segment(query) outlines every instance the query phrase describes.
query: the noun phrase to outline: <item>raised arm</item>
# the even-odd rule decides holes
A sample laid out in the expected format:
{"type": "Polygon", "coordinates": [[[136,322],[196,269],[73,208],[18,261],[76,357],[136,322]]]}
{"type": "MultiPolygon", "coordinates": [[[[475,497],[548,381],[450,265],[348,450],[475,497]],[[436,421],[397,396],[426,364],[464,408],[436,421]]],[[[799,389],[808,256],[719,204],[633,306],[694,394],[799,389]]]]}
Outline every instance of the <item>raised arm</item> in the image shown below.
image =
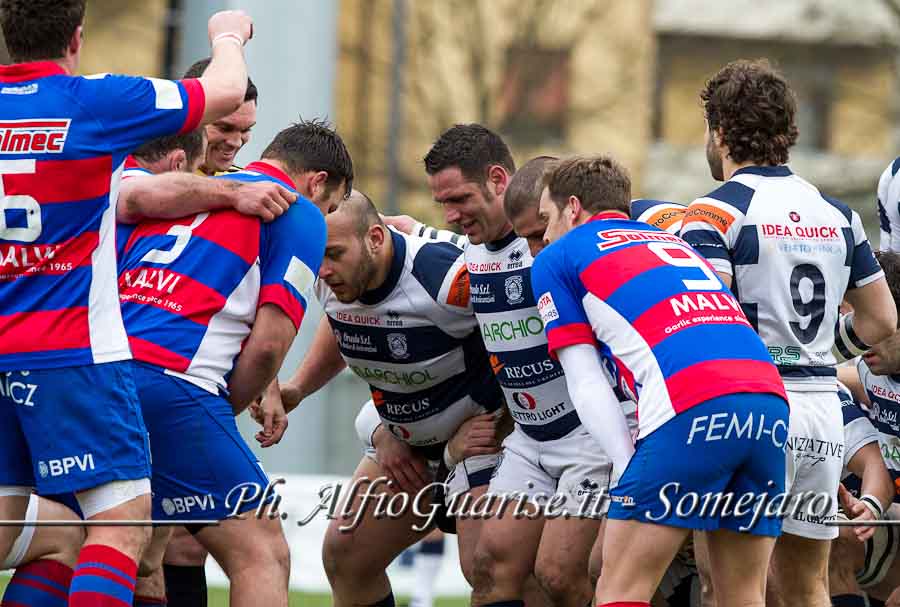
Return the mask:
{"type": "Polygon", "coordinates": [[[243,102],[246,91],[248,75],[242,47],[252,36],[253,26],[251,18],[242,11],[235,10],[217,12],[208,21],[208,35],[212,47],[210,64],[199,80],[203,87],[205,99],[205,107],[201,124],[211,123],[237,110],[243,102]]]}
{"type": "Polygon", "coordinates": [[[217,179],[180,172],[170,172],[161,174],[128,178],[122,181],[117,206],[117,222],[131,224],[146,219],[170,219],[189,216],[197,213],[221,209],[233,209],[244,214],[257,216],[267,223],[283,214],[297,198],[296,194],[276,183],[269,181],[245,183],[230,179],[217,179]]]}

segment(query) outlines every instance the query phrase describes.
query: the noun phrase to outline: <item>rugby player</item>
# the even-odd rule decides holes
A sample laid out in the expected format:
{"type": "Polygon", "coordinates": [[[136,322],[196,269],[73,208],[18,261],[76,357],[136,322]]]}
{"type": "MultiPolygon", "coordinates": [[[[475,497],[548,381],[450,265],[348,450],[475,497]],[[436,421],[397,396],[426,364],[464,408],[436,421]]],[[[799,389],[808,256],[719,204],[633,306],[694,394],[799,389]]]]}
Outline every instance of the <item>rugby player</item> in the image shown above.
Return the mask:
{"type": "MultiPolygon", "coordinates": [[[[233,417],[259,396],[278,370],[302,320],[308,296],[324,251],[325,228],[321,210],[307,199],[301,198],[283,215],[268,225],[233,211],[202,213],[177,221],[145,222],[131,228],[120,264],[120,286],[123,315],[136,365],[136,383],[153,451],[153,510],[155,519],[217,520],[258,507],[273,497],[262,492],[269,482],[238,432],[233,417]],[[185,459],[180,448],[190,443],[193,457],[185,459]],[[248,497],[235,487],[260,487],[248,497]]],[[[218,526],[192,525],[196,538],[217,560],[231,580],[231,605],[287,605],[289,562],[288,548],[278,518],[250,516],[222,521],[218,526]]],[[[309,127],[298,123],[280,132],[263,152],[262,160],[220,178],[250,181],[272,180],[289,189],[310,170],[308,158],[301,144],[309,127]]],[[[332,198],[341,199],[353,173],[348,156],[345,176],[336,175],[332,198]]],[[[326,209],[335,201],[321,200],[326,209]]]]}
{"type": "Polygon", "coordinates": [[[489,490],[493,493],[523,492],[534,496],[562,494],[566,501],[562,509],[570,517],[517,519],[510,517],[492,517],[485,522],[476,554],[473,603],[477,605],[508,602],[534,604],[545,596],[556,605],[581,605],[592,596],[592,575],[599,569],[599,551],[595,552],[590,573],[586,567],[600,527],[598,518],[605,510],[594,496],[608,482],[608,462],[579,422],[567,393],[561,367],[547,356],[541,323],[529,288],[518,294],[518,286],[529,284],[532,258],[540,249],[535,232],[543,233],[541,224],[528,209],[534,186],[550,156],[532,159],[517,174],[506,145],[500,137],[480,125],[456,125],[441,136],[424,160],[434,199],[443,205],[447,222],[462,227],[465,237],[414,223],[410,228],[414,233],[455,241],[466,247],[466,257],[473,283],[473,303],[493,365],[517,423],[513,434],[504,441],[504,457],[489,490]],[[503,340],[503,325],[525,324],[526,331],[512,332],[510,340],[503,340]],[[508,196],[519,232],[518,237],[503,207],[508,196]],[[527,586],[531,574],[539,581],[539,590],[527,586]]]}
{"type": "MultiPolygon", "coordinates": [[[[133,381],[130,354],[116,296],[113,206],[124,159],[139,143],[159,136],[188,131],[235,111],[243,97],[247,79],[242,47],[253,31],[251,19],[239,11],[218,12],[208,23],[214,58],[203,78],[178,82],[119,76],[75,77],[82,47],[83,0],[3,0],[0,15],[7,48],[16,63],[0,68],[4,90],[16,92],[0,98],[7,152],[1,168],[5,210],[0,237],[6,263],[0,297],[0,369],[10,374],[7,380],[31,386],[27,405],[7,396],[2,401],[0,491],[0,519],[24,519],[32,487],[45,494],[76,493],[83,514],[92,521],[149,518],[149,456],[133,381]]],[[[75,569],[59,569],[50,577],[39,561],[18,567],[16,576],[35,576],[57,592],[68,592],[70,606],[131,603],[138,556],[149,538],[149,528],[133,526],[90,526],[75,569]],[[105,579],[94,564],[113,573],[105,579]]],[[[19,530],[0,528],[0,554],[7,554],[19,530]]],[[[49,599],[41,589],[30,599],[32,604],[49,599]]]]}
{"type": "MultiPolygon", "coordinates": [[[[842,367],[838,369],[839,380],[846,384],[858,401],[868,407],[868,415],[877,432],[882,457],[893,482],[894,490],[886,501],[883,496],[875,495],[868,502],[877,510],[883,508],[885,519],[900,521],[900,426],[898,422],[900,411],[900,329],[890,337],[878,343],[863,355],[854,368],[842,367]]],[[[860,588],[865,591],[872,605],[876,599],[892,604],[900,599],[900,592],[894,592],[900,585],[900,562],[896,558],[900,535],[896,527],[877,527],[874,537],[867,540],[864,548],[857,542],[838,540],[835,547],[849,562],[860,588]]],[[[900,310],[900,254],[882,251],[876,254],[889,285],[894,306],[900,310]]],[[[832,597],[835,605],[842,605],[832,597]]],[[[863,493],[876,493],[864,489],[863,493]]],[[[846,601],[843,605],[854,605],[846,601]]]]}
{"type": "Polygon", "coordinates": [[[900,178],[898,174],[900,170],[900,158],[896,158],[885,169],[879,179],[877,187],[877,196],[876,200],[880,226],[880,250],[900,252],[900,178]]]}
{"type": "Polygon", "coordinates": [[[553,605],[583,605],[591,597],[591,584],[586,567],[604,509],[596,494],[608,481],[609,461],[581,424],[567,393],[561,367],[548,357],[543,327],[529,288],[532,259],[527,240],[516,236],[502,206],[515,166],[507,146],[497,134],[478,124],[457,125],[442,133],[423,161],[434,200],[443,207],[446,223],[458,225],[469,240],[464,253],[471,277],[472,301],[486,347],[516,425],[512,434],[503,441],[503,458],[488,490],[494,495],[522,493],[545,505],[551,497],[558,496],[555,509],[570,516],[545,517],[540,509],[529,517],[491,516],[485,522],[475,555],[472,603],[476,605],[506,604],[519,606],[527,597],[525,583],[532,573],[553,605]]]}
{"type": "MultiPolygon", "coordinates": [[[[372,202],[357,191],[327,217],[328,237],[325,256],[317,284],[317,293],[327,316],[320,325],[312,350],[291,380],[294,394],[308,395],[329,381],[345,364],[371,386],[374,408],[365,407],[356,427],[363,441],[372,445],[355,470],[352,486],[378,497],[404,493],[423,501],[418,513],[427,513],[434,498],[419,492],[433,481],[439,464],[447,467],[446,500],[460,505],[483,494],[499,457],[495,445],[485,453],[454,461],[447,442],[465,421],[487,413],[486,430],[494,443],[495,423],[492,417],[503,410],[503,396],[488,363],[470,301],[468,272],[459,247],[405,235],[386,228],[372,202]],[[376,483],[378,477],[388,477],[393,486],[376,483]]],[[[375,519],[373,509],[367,506],[358,524],[345,531],[362,505],[358,492],[342,511],[355,514],[331,520],[323,548],[323,562],[331,584],[335,606],[395,604],[385,569],[397,555],[427,534],[424,518],[408,507],[397,517],[375,519]]],[[[482,521],[462,517],[455,522],[463,574],[470,580],[472,555],[482,521]]],[[[300,403],[286,394],[285,408],[290,411],[300,403]]]]}
{"type": "MultiPolygon", "coordinates": [[[[852,396],[848,388],[840,384],[838,394],[842,404],[845,444],[842,486],[839,491],[843,509],[838,518],[846,518],[849,513],[857,520],[881,518],[874,504],[891,504],[895,493],[892,479],[886,467],[879,444],[879,434],[868,417],[868,412],[852,396]],[[873,495],[878,501],[874,503],[862,496],[873,495]]],[[[895,551],[893,547],[879,540],[890,539],[891,528],[884,528],[886,533],[872,527],[842,527],[838,538],[833,541],[829,558],[829,588],[833,607],[862,607],[866,605],[857,578],[866,579],[876,571],[887,572],[892,564],[892,558],[882,558],[882,553],[895,551]],[[871,556],[866,559],[867,545],[871,556]],[[880,538],[872,538],[876,532],[880,538]]],[[[782,604],[777,587],[769,587],[769,604],[776,606],[782,604]]]]}
{"type": "MultiPolygon", "coordinates": [[[[212,176],[241,169],[233,163],[239,151],[250,140],[252,129],[256,125],[258,104],[258,89],[249,77],[243,104],[236,111],[205,126],[208,143],[206,157],[197,172],[212,176]]],[[[210,58],[204,58],[191,65],[184,74],[183,78],[197,78],[208,68],[210,58]]]]}
{"type": "Polygon", "coordinates": [[[736,61],[725,66],[709,80],[701,94],[706,120],[707,158],[713,178],[726,183],[690,205],[683,221],[682,236],[702,254],[731,289],[767,347],[784,380],[790,400],[790,439],[787,446],[788,486],[794,495],[810,492],[830,496],[832,506],[822,515],[814,515],[809,508],[793,508],[775,548],[772,571],[788,605],[829,606],[827,584],[828,548],[839,529],[824,525],[837,514],[837,492],[842,466],[843,438],[833,348],[845,359],[857,355],[893,333],[897,317],[884,276],[871,251],[859,216],[844,204],[820,193],[814,186],[793,174],[785,163],[798,135],[795,96],[784,78],[764,61],[736,61]],[[838,319],[838,307],[844,297],[856,311],[838,319]]]}
{"type": "Polygon", "coordinates": [[[787,406],[782,382],[763,345],[734,300],[706,262],[678,237],[630,219],[630,181],[624,169],[608,156],[566,159],[545,176],[540,212],[547,222],[547,246],[535,260],[532,285],[546,328],[550,351],[565,368],[568,388],[582,420],[612,460],[612,476],[619,481],[614,491],[603,542],[603,564],[595,598],[601,606],[648,606],[661,578],[692,529],[711,530],[708,546],[716,595],[723,605],[763,605],[766,567],[781,520],[765,516],[754,522],[752,511],[686,511],[671,507],[683,494],[733,492],[743,495],[783,491],[784,473],[783,445],[787,437],[787,406]],[[624,412],[602,371],[608,363],[615,366],[618,383],[638,404],[639,433],[636,449],[624,412]],[[754,427],[748,438],[730,434],[737,422],[754,427]]]}

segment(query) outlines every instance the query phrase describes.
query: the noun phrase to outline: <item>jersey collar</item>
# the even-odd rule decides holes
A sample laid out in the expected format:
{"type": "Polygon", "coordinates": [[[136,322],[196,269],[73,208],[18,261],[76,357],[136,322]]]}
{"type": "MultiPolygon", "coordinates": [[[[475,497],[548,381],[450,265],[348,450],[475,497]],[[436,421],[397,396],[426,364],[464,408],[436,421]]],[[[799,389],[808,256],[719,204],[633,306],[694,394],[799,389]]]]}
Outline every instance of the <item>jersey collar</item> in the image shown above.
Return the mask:
{"type": "Polygon", "coordinates": [[[757,175],[767,177],[784,177],[792,175],[792,172],[787,165],[779,165],[777,166],[749,166],[738,169],[734,172],[732,177],[741,174],[746,174],[757,175]]]}
{"type": "Polygon", "coordinates": [[[364,293],[359,298],[359,302],[365,305],[375,305],[381,302],[392,292],[399,282],[405,264],[406,252],[406,243],[404,238],[393,230],[387,230],[391,236],[393,245],[393,255],[389,272],[386,279],[382,285],[364,293]]]}
{"type": "Polygon", "coordinates": [[[518,236],[513,229],[509,233],[498,240],[485,243],[485,247],[490,251],[500,251],[518,238],[518,236]]]}
{"type": "Polygon", "coordinates": [[[34,80],[49,76],[58,75],[66,75],[67,73],[60,65],[52,61],[40,61],[36,62],[21,63],[0,66],[0,82],[18,82],[34,80]]]}
{"type": "Polygon", "coordinates": [[[602,220],[629,220],[630,218],[628,215],[621,211],[615,211],[611,210],[609,211],[603,211],[595,214],[588,219],[588,222],[602,220]]]}
{"type": "Polygon", "coordinates": [[[285,173],[276,167],[264,161],[256,161],[249,164],[245,167],[245,170],[261,173],[279,180],[290,186],[291,188],[296,190],[296,186],[292,179],[285,173]]]}

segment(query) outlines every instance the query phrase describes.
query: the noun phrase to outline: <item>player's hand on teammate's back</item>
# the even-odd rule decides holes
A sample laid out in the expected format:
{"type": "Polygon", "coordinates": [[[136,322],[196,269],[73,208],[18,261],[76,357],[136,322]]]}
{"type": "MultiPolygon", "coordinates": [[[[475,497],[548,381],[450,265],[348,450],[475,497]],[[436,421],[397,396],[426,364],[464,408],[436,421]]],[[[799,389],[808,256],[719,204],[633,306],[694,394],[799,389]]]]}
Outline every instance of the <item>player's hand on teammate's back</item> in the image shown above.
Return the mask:
{"type": "Polygon", "coordinates": [[[408,215],[396,215],[392,216],[384,215],[380,215],[386,225],[393,227],[399,231],[407,234],[411,234],[414,226],[417,223],[415,219],[408,215]]]}
{"type": "Polygon", "coordinates": [[[894,589],[890,595],[885,603],[885,607],[900,607],[900,587],[894,589]]]}
{"type": "Polygon", "coordinates": [[[253,23],[251,17],[241,10],[227,10],[217,12],[211,16],[208,22],[208,31],[210,43],[218,36],[222,34],[231,33],[237,34],[245,43],[253,36],[253,23]]]}
{"type": "Polygon", "coordinates": [[[413,494],[423,489],[432,480],[423,458],[413,453],[411,447],[405,442],[398,439],[382,425],[376,431],[373,435],[373,443],[376,450],[376,458],[388,479],[392,482],[391,489],[395,492],[401,491],[413,494]]]}
{"type": "MultiPolygon", "coordinates": [[[[847,515],[851,520],[859,522],[870,520],[876,520],[875,514],[860,500],[855,497],[845,488],[843,484],[840,484],[838,489],[839,499],[847,515]]],[[[853,529],[857,539],[862,542],[866,541],[873,536],[875,530],[874,527],[854,527],[853,529]]]]}
{"type": "Polygon", "coordinates": [[[469,457],[497,453],[501,447],[497,434],[498,419],[493,412],[472,417],[463,422],[448,443],[450,454],[454,461],[459,462],[469,457]]]}
{"type": "Polygon", "coordinates": [[[265,222],[270,222],[277,218],[289,209],[290,205],[298,199],[296,194],[276,183],[269,181],[245,183],[239,187],[234,209],[242,214],[260,217],[265,222]]]}

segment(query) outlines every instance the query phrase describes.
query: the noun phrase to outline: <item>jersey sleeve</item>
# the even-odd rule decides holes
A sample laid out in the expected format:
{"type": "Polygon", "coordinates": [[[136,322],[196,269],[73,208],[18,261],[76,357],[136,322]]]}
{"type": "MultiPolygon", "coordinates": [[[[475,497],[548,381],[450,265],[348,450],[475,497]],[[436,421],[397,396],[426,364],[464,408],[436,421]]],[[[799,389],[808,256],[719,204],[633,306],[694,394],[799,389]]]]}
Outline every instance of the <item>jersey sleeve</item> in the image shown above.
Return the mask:
{"type": "Polygon", "coordinates": [[[730,193],[728,190],[741,185],[734,182],[727,182],[723,187],[716,191],[717,199],[710,195],[696,200],[689,205],[682,220],[680,236],[706,258],[717,272],[733,275],[733,254],[736,238],[744,219],[744,215],[740,209],[719,198],[728,198],[730,193]]]}
{"type": "Polygon", "coordinates": [[[853,236],[853,246],[850,277],[848,288],[858,288],[866,285],[884,276],[884,273],[877,261],[868,240],[860,216],[853,210],[851,216],[851,228],[853,236]]]}
{"type": "Polygon", "coordinates": [[[879,250],[900,252],[900,157],[886,167],[879,180],[877,192],[877,204],[880,232],[880,239],[879,250]]]}
{"type": "Polygon", "coordinates": [[[470,293],[470,280],[462,249],[447,242],[431,242],[422,246],[417,252],[413,261],[412,274],[438,305],[453,313],[465,316],[471,316],[473,311],[470,293]]]}
{"type": "Polygon", "coordinates": [[[868,417],[867,413],[852,397],[849,392],[841,386],[837,394],[841,400],[844,429],[844,441],[845,445],[844,456],[844,466],[846,467],[858,451],[867,444],[878,441],[878,434],[868,417]]]}
{"type": "Polygon", "coordinates": [[[550,355],[555,359],[557,351],[568,346],[578,344],[596,345],[596,341],[588,320],[576,291],[576,286],[570,276],[571,268],[566,267],[566,258],[560,242],[544,250],[535,259],[531,275],[533,292],[541,318],[544,324],[550,355]]]}
{"type": "Polygon", "coordinates": [[[687,208],[679,204],[662,201],[646,199],[636,199],[631,202],[631,219],[645,223],[673,234],[678,234],[681,230],[683,218],[687,208]]]}
{"type": "Polygon", "coordinates": [[[198,79],[175,81],[152,78],[112,75],[100,75],[78,79],[77,98],[96,119],[102,131],[96,134],[98,144],[112,150],[130,150],[149,140],[163,136],[188,132],[197,128],[205,110],[205,94],[198,79]]]}
{"type": "Polygon", "coordinates": [[[258,305],[271,304],[276,305],[290,317],[295,327],[299,328],[314,290],[316,279],[324,256],[326,233],[324,218],[315,206],[301,198],[284,214],[271,223],[263,225],[263,241],[261,255],[261,285],[258,305]]]}

